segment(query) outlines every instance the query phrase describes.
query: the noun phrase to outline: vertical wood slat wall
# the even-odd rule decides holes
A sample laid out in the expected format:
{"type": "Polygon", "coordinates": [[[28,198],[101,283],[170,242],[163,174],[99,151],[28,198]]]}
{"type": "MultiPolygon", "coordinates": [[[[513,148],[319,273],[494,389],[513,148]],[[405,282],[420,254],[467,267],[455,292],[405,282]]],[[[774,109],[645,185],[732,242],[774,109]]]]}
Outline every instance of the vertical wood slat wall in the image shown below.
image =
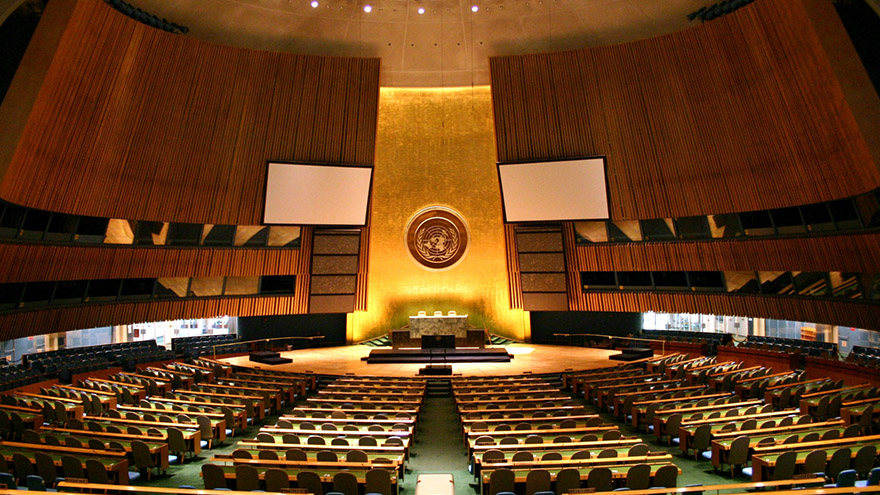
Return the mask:
{"type": "Polygon", "coordinates": [[[548,54],[496,57],[490,59],[497,151],[500,162],[524,161],[595,155],[607,155],[611,216],[615,219],[643,219],[755,210],[810,203],[855,195],[880,186],[880,175],[826,54],[800,1],[765,0],[703,25],[664,36],[619,45],[548,54]]]}
{"type": "Polygon", "coordinates": [[[39,281],[77,280],[155,277],[205,277],[228,276],[282,275],[308,276],[308,269],[301,271],[302,249],[190,248],[99,247],[61,246],[0,243],[0,257],[5,263],[0,264],[0,283],[39,281]]]}
{"type": "Polygon", "coordinates": [[[523,309],[523,296],[521,282],[521,277],[518,251],[516,241],[515,225],[506,223],[504,232],[505,236],[506,252],[506,259],[511,309],[523,309]]]}
{"type": "MultiPolygon", "coordinates": [[[[596,245],[575,245],[572,233],[572,246],[566,245],[567,262],[570,275],[582,271],[602,271],[623,270],[646,271],[650,270],[667,271],[687,270],[750,271],[833,271],[871,273],[880,272],[880,233],[850,235],[836,235],[796,238],[735,240],[616,243],[596,245]]],[[[566,231],[574,231],[569,226],[566,231]]]]}
{"type": "Polygon", "coordinates": [[[5,314],[0,316],[0,326],[3,340],[63,331],[98,327],[124,323],[148,322],[190,318],[200,318],[224,315],[235,316],[253,316],[295,314],[304,313],[301,309],[302,303],[298,292],[297,296],[202,299],[180,300],[86,305],[77,307],[55,308],[5,314]]]}
{"type": "Polygon", "coordinates": [[[154,29],[124,16],[100,0],[78,0],[0,188],[0,196],[13,203],[60,212],[141,220],[250,225],[261,223],[267,160],[373,165],[379,81],[379,60],[313,56],[265,52],[211,44],[154,29]]]}

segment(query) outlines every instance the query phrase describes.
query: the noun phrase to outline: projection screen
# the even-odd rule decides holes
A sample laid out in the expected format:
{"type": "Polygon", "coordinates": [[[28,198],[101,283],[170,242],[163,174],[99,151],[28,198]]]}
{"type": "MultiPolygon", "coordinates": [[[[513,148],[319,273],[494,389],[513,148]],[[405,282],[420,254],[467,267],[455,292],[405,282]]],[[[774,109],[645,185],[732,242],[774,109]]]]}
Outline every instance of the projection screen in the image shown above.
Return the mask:
{"type": "Polygon", "coordinates": [[[505,218],[506,222],[552,221],[605,219],[609,218],[604,156],[560,161],[546,162],[500,164],[498,166],[505,218]]]}
{"type": "Polygon", "coordinates": [[[372,175],[372,167],[304,164],[269,162],[268,167],[263,221],[267,224],[317,225],[362,226],[366,223],[372,175]]]}

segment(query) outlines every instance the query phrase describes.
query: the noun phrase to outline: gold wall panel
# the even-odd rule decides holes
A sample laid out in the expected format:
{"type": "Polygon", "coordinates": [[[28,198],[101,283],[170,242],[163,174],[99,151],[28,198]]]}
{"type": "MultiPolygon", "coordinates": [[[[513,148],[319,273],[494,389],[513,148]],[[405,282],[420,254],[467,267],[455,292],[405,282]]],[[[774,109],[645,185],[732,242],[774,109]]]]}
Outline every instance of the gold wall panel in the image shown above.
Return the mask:
{"type": "Polygon", "coordinates": [[[381,88],[380,94],[369,248],[369,274],[366,309],[349,315],[348,339],[357,342],[408,324],[408,317],[420,311],[453,311],[469,315],[469,324],[503,335],[519,339],[529,338],[528,312],[511,309],[508,286],[505,236],[497,172],[490,89],[486,87],[469,88],[421,89],[381,88]],[[470,233],[468,253],[460,262],[444,270],[430,270],[417,263],[406,250],[405,233],[407,223],[414,214],[429,206],[440,206],[453,209],[465,219],[470,233]]]}

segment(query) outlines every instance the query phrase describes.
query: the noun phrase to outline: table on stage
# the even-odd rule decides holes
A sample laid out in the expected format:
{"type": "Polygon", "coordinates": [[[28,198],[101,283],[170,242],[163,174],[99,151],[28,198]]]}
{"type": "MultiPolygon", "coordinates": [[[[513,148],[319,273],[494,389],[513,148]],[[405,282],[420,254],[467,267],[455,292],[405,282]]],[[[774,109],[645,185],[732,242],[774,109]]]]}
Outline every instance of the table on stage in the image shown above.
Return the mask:
{"type": "Polygon", "coordinates": [[[410,337],[413,339],[419,339],[423,336],[448,335],[453,335],[457,338],[463,339],[467,337],[467,315],[450,314],[446,315],[436,313],[433,315],[428,315],[420,314],[416,316],[410,316],[410,337]]]}

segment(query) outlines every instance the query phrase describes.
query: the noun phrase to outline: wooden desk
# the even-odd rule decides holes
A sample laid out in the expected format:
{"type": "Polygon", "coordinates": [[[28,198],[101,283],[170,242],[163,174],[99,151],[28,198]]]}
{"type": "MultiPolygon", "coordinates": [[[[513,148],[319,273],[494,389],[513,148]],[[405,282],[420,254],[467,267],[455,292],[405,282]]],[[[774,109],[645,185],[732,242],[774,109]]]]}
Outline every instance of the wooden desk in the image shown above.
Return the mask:
{"type": "Polygon", "coordinates": [[[190,392],[197,391],[204,391],[218,393],[227,393],[235,391],[250,395],[252,397],[259,397],[263,402],[264,407],[277,411],[281,409],[282,405],[282,397],[281,393],[275,389],[270,389],[258,387],[252,387],[214,384],[208,385],[204,384],[201,384],[190,387],[190,392]]]}
{"type": "Polygon", "coordinates": [[[558,395],[560,392],[559,388],[545,387],[539,388],[517,388],[493,389],[489,388],[477,391],[471,390],[466,392],[462,391],[455,391],[454,396],[456,399],[465,400],[473,398],[511,396],[527,396],[536,397],[545,395],[558,395]]]}
{"type": "MultiPolygon", "coordinates": [[[[266,417],[266,411],[264,405],[264,397],[258,396],[235,394],[227,394],[211,392],[194,391],[191,390],[183,392],[175,391],[173,394],[179,397],[187,397],[191,398],[200,397],[205,397],[238,400],[238,404],[244,406],[248,412],[248,418],[253,417],[258,420],[266,417]]],[[[223,404],[229,407],[233,407],[233,404],[223,404]]],[[[198,402],[192,402],[195,404],[201,404],[198,402]]]]}
{"type": "MultiPolygon", "coordinates": [[[[821,448],[827,451],[828,459],[840,448],[851,448],[851,457],[855,457],[858,450],[856,446],[869,445],[880,446],[880,435],[876,435],[869,437],[854,437],[851,439],[838,439],[830,441],[809,442],[798,446],[808,450],[796,450],[796,464],[803,464],[810,451],[817,448],[821,448]],[[857,443],[840,443],[840,440],[863,440],[857,443]]],[[[766,479],[770,479],[776,460],[779,457],[778,448],[771,452],[767,452],[760,447],[756,447],[755,452],[751,457],[753,469],[752,481],[762,481],[766,479]]]]}
{"type": "MultiPolygon", "coordinates": [[[[339,472],[346,472],[355,475],[359,485],[365,485],[366,481],[365,479],[367,470],[347,470],[341,469],[337,470],[329,469],[325,469],[319,475],[324,483],[332,483],[334,475],[339,472]]],[[[287,473],[290,480],[295,484],[297,474],[302,471],[310,471],[306,469],[286,468],[277,468],[287,473]]],[[[227,480],[235,479],[235,466],[220,466],[224,473],[224,475],[227,480]]],[[[259,466],[255,466],[258,472],[260,480],[264,480],[266,468],[259,466]]],[[[393,488],[397,493],[397,476],[391,472],[391,483],[393,488]]]]}
{"type": "MultiPolygon", "coordinates": [[[[176,428],[182,430],[201,430],[198,422],[186,423],[174,421],[172,422],[139,420],[98,416],[85,416],[85,421],[94,421],[100,424],[108,424],[107,423],[148,428],[176,428]]],[[[225,419],[217,419],[212,418],[210,419],[214,437],[221,444],[226,438],[226,424],[225,419]]]]}
{"type": "MultiPolygon", "coordinates": [[[[629,469],[636,464],[628,465],[624,464],[620,465],[611,464],[603,466],[609,468],[612,472],[613,479],[622,480],[626,478],[629,469]]],[[[482,493],[489,494],[489,482],[492,470],[484,470],[481,477],[482,493]]],[[[514,470],[515,480],[516,483],[525,483],[529,470],[514,470]]],[[[660,463],[648,463],[651,467],[650,475],[653,479],[659,467],[666,465],[675,465],[670,462],[662,462],[660,463]]],[[[580,472],[582,482],[587,480],[592,467],[581,467],[576,469],[580,472]]],[[[559,469],[547,469],[551,477],[551,482],[555,480],[559,469]]],[[[680,475],[682,471],[678,468],[680,475]]]]}
{"type": "MultiPolygon", "coordinates": [[[[244,491],[226,490],[222,491],[199,489],[176,488],[168,487],[132,486],[131,485],[125,486],[90,483],[85,483],[66,481],[61,481],[57,486],[62,489],[69,489],[73,492],[81,492],[88,493],[94,490],[103,490],[105,493],[109,491],[113,492],[138,494],[149,493],[165,495],[252,495],[254,492],[244,491]]],[[[315,495],[307,493],[299,495],[315,495]]]]}
{"type": "Polygon", "coordinates": [[[516,406],[516,403],[509,404],[502,409],[498,403],[459,406],[459,414],[469,414],[475,412],[484,412],[488,414],[495,413],[510,413],[514,412],[531,413],[542,411],[577,410],[584,410],[584,405],[570,404],[568,403],[575,402],[570,399],[565,400],[551,401],[549,405],[545,404],[537,404],[530,402],[518,407],[508,407],[512,405],[516,406]]]}
{"type": "Polygon", "coordinates": [[[283,459],[271,460],[255,458],[251,459],[235,458],[230,455],[216,456],[211,461],[227,462],[237,465],[249,465],[259,468],[267,468],[272,467],[284,469],[293,469],[319,471],[328,469],[335,470],[362,470],[366,471],[377,468],[384,469],[396,474],[400,479],[404,479],[405,470],[403,469],[402,456],[398,456],[397,460],[376,457],[381,461],[351,462],[340,460],[335,462],[319,461],[315,460],[297,461],[283,459]]]}
{"type": "Polygon", "coordinates": [[[1,404],[0,408],[10,413],[10,422],[12,413],[17,414],[22,420],[26,429],[32,429],[38,432],[43,427],[44,421],[43,411],[39,409],[28,408],[23,406],[16,406],[1,404]]]}
{"type": "Polygon", "coordinates": [[[288,421],[296,428],[300,428],[299,424],[306,423],[312,423],[316,428],[325,423],[341,426],[349,425],[350,426],[368,426],[373,425],[386,426],[392,426],[398,424],[406,425],[409,431],[413,431],[415,426],[415,420],[412,418],[405,418],[397,419],[393,418],[385,419],[361,419],[339,418],[326,417],[322,418],[307,418],[295,416],[283,415],[278,418],[279,421],[288,421]]]}
{"type": "Polygon", "coordinates": [[[7,410],[17,410],[14,408],[18,407],[20,412],[38,412],[42,414],[42,409],[47,402],[51,403],[50,407],[55,407],[54,403],[62,403],[69,417],[82,420],[84,413],[84,408],[82,401],[78,401],[74,399],[64,399],[49,397],[42,397],[35,394],[31,394],[16,392],[13,394],[18,397],[23,398],[30,402],[39,404],[39,406],[33,405],[29,408],[26,406],[12,406],[0,404],[0,408],[7,410]]]}
{"type": "MultiPolygon", "coordinates": [[[[263,381],[254,379],[240,378],[219,378],[214,382],[218,385],[224,385],[240,387],[252,387],[259,390],[273,391],[278,393],[283,397],[282,401],[288,404],[292,403],[297,398],[297,387],[295,383],[291,382],[279,382],[263,381]]],[[[276,409],[281,409],[279,405],[276,409]]]]}
{"type": "Polygon", "coordinates": [[[344,454],[354,449],[363,451],[369,455],[375,454],[383,456],[395,456],[399,455],[405,458],[408,454],[408,447],[405,445],[401,446],[393,445],[366,446],[352,445],[323,445],[296,443],[278,443],[276,438],[276,443],[264,443],[260,442],[255,439],[245,439],[238,443],[241,448],[249,449],[270,450],[285,452],[290,449],[297,449],[305,451],[307,454],[325,450],[335,452],[338,454],[344,454]]]}
{"type": "Polygon", "coordinates": [[[524,438],[531,435],[545,436],[551,433],[554,437],[559,435],[576,436],[582,436],[588,434],[600,434],[613,430],[618,430],[618,425],[606,424],[593,427],[559,428],[547,429],[514,430],[502,431],[475,430],[471,430],[465,427],[465,434],[468,439],[476,438],[484,436],[489,436],[493,438],[500,438],[509,437],[524,438]]]}
{"type": "Polygon", "coordinates": [[[823,396],[832,396],[840,395],[846,392],[872,388],[870,384],[865,383],[860,385],[820,391],[802,395],[799,404],[801,413],[804,414],[815,415],[820,401],[823,396]]]}
{"type": "Polygon", "coordinates": [[[623,456],[610,458],[570,459],[542,461],[538,459],[531,461],[510,461],[506,460],[501,462],[481,463],[481,470],[492,470],[505,468],[513,470],[532,469],[555,469],[589,467],[645,463],[653,463],[661,461],[671,461],[672,455],[663,452],[659,452],[654,455],[644,456],[623,456]]]}
{"type": "Polygon", "coordinates": [[[331,437],[335,438],[340,437],[354,437],[367,436],[379,438],[386,437],[396,437],[405,438],[411,436],[411,429],[399,430],[370,431],[364,428],[355,431],[310,429],[282,428],[263,426],[259,431],[276,435],[290,434],[314,436],[331,437]]]}
{"type": "Polygon", "coordinates": [[[624,420],[627,413],[631,414],[632,406],[637,398],[644,399],[652,398],[656,399],[660,395],[679,392],[690,392],[707,389],[704,385],[693,385],[689,386],[683,386],[671,388],[666,388],[658,390],[639,390],[628,392],[623,392],[614,394],[613,398],[609,398],[609,406],[613,408],[613,412],[619,419],[624,420]],[[627,411],[627,403],[630,407],[627,411]]]}
{"type": "MultiPolygon", "coordinates": [[[[384,412],[405,410],[409,411],[416,410],[420,407],[422,401],[403,401],[387,402],[371,400],[349,400],[330,398],[309,397],[305,401],[310,404],[324,404],[328,405],[332,408],[353,409],[359,407],[366,409],[378,409],[386,411],[384,412]]],[[[333,410],[328,408],[327,410],[333,410]]]]}
{"type": "MultiPolygon", "coordinates": [[[[664,399],[655,399],[644,401],[637,401],[633,403],[633,407],[631,411],[632,417],[632,423],[634,427],[637,427],[645,421],[645,416],[647,412],[647,408],[650,404],[657,403],[666,405],[673,404],[671,405],[680,404],[695,403],[703,399],[710,400],[732,396],[728,393],[711,393],[702,395],[695,395],[684,397],[675,397],[664,399]]],[[[708,388],[704,388],[705,392],[710,390],[708,388]]]]}
{"type": "Polygon", "coordinates": [[[641,391],[656,390],[661,392],[666,390],[661,386],[681,383],[681,381],[676,379],[667,380],[646,381],[642,381],[634,383],[618,385],[611,385],[598,387],[595,392],[596,405],[601,409],[607,409],[617,391],[633,388],[630,392],[635,391],[641,391]],[[662,388],[657,389],[658,385],[662,388]]]}
{"type": "Polygon", "coordinates": [[[532,444],[526,444],[522,443],[516,444],[490,445],[473,445],[470,449],[472,456],[489,450],[499,450],[503,452],[514,452],[526,450],[536,452],[554,451],[562,449],[565,450],[588,450],[624,447],[628,449],[634,445],[644,442],[639,438],[633,437],[614,440],[601,440],[586,442],[564,442],[558,443],[548,442],[532,444]]]}
{"type": "MultiPolygon", "coordinates": [[[[140,430],[140,435],[134,435],[127,433],[114,433],[103,431],[97,432],[86,430],[74,430],[62,428],[45,428],[46,431],[71,432],[77,435],[108,437],[135,439],[167,439],[167,433],[163,427],[153,427],[161,432],[161,436],[151,436],[146,433],[147,426],[134,426],[140,430]]],[[[192,452],[195,456],[201,452],[201,434],[200,430],[187,429],[182,431],[183,436],[187,446],[187,452],[192,452]]]]}
{"type": "MultiPolygon", "coordinates": [[[[118,443],[124,447],[126,453],[132,453],[131,444],[132,440],[139,440],[144,442],[148,447],[156,465],[163,471],[167,470],[169,465],[168,456],[169,452],[168,443],[161,441],[157,441],[155,437],[144,437],[140,438],[130,435],[115,434],[121,437],[107,436],[103,437],[88,435],[66,434],[60,439],[64,445],[63,439],[67,437],[75,438],[85,445],[92,439],[96,439],[103,442],[106,450],[113,450],[109,448],[109,442],[113,441],[118,443]]],[[[41,433],[41,439],[45,445],[45,436],[48,434],[55,434],[59,432],[53,430],[47,433],[45,432],[41,433]]]]}
{"type": "MultiPolygon", "coordinates": [[[[13,453],[19,452],[27,456],[35,465],[34,452],[41,451],[47,454],[59,469],[62,465],[61,459],[63,455],[75,455],[86,456],[90,459],[96,459],[102,463],[107,471],[110,478],[118,484],[128,484],[128,460],[125,452],[102,450],[97,450],[86,448],[77,448],[65,446],[56,446],[41,444],[33,444],[13,442],[3,442],[0,446],[0,455],[4,456],[11,465],[13,453]]],[[[81,462],[85,470],[85,458],[81,462]]]]}
{"type": "Polygon", "coordinates": [[[859,422],[863,414],[869,405],[873,405],[874,409],[872,415],[872,422],[875,422],[880,416],[880,397],[871,398],[847,402],[843,402],[841,408],[841,419],[847,424],[855,424],[859,422]]]}
{"type": "MultiPolygon", "coordinates": [[[[773,438],[777,445],[787,445],[787,448],[800,448],[800,440],[809,433],[815,432],[820,434],[820,436],[830,430],[835,430],[842,434],[844,428],[841,426],[828,426],[801,430],[794,433],[789,432],[769,435],[749,435],[749,449],[754,450],[760,441],[769,438],[773,438]],[[794,444],[784,444],[783,441],[792,435],[797,435],[799,442],[794,444]]],[[[725,437],[712,439],[710,448],[712,457],[711,462],[716,468],[720,468],[726,459],[734,438],[725,437]]]]}
{"type": "Polygon", "coordinates": [[[555,424],[567,420],[573,420],[579,423],[584,423],[588,420],[595,418],[601,418],[597,415],[593,414],[579,414],[575,415],[569,415],[551,416],[535,418],[534,417],[512,418],[497,418],[487,419],[479,418],[461,418],[460,420],[463,426],[467,427],[479,422],[486,423],[488,426],[515,423],[546,423],[555,424]]]}
{"type": "Polygon", "coordinates": [[[97,395],[106,409],[112,409],[116,408],[117,402],[117,396],[115,393],[102,390],[89,389],[57,384],[52,387],[55,389],[76,392],[79,394],[86,394],[97,395]]]}
{"type": "MultiPolygon", "coordinates": [[[[782,417],[797,413],[797,410],[788,410],[784,411],[778,411],[771,413],[762,413],[745,416],[740,416],[725,418],[714,418],[710,420],[702,420],[687,423],[683,422],[680,428],[679,433],[680,442],[679,447],[686,455],[690,449],[690,443],[698,426],[707,424],[712,426],[711,431],[711,435],[713,436],[721,432],[721,428],[728,423],[735,423],[737,427],[733,432],[736,432],[744,421],[748,419],[764,419],[782,417]]],[[[745,434],[741,430],[739,434],[745,434]]],[[[756,430],[747,430],[751,432],[756,430]]]]}
{"type": "Polygon", "coordinates": [[[349,419],[354,415],[359,414],[371,415],[380,414],[389,415],[389,419],[396,414],[403,413],[410,415],[415,420],[418,414],[418,408],[408,409],[404,408],[396,409],[368,409],[332,407],[307,407],[297,406],[294,410],[301,411],[307,415],[312,415],[316,413],[322,413],[328,415],[326,418],[317,418],[313,417],[313,419],[329,419],[330,413],[336,411],[343,412],[349,419]]]}

